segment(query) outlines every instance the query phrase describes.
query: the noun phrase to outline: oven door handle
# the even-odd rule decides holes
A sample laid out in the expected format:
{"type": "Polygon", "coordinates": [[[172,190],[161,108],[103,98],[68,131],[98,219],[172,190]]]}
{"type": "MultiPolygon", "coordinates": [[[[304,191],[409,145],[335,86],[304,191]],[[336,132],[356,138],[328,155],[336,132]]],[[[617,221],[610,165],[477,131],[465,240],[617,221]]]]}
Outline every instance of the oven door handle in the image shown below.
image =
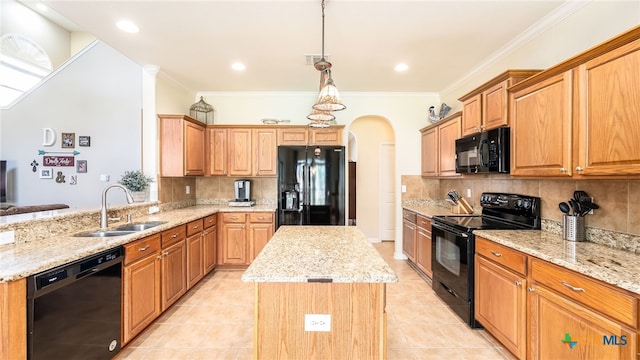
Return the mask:
{"type": "Polygon", "coordinates": [[[455,227],[445,224],[433,221],[432,223],[432,227],[440,230],[446,232],[454,234],[455,236],[459,236],[464,238],[468,238],[469,234],[468,233],[455,228],[455,227]]]}

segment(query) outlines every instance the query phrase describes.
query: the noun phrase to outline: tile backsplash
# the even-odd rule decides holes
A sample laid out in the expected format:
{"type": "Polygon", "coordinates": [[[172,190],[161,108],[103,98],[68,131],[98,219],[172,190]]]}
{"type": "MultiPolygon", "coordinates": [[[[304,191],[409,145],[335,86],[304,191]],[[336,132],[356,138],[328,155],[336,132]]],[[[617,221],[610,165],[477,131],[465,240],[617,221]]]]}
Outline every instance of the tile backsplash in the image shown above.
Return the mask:
{"type": "Polygon", "coordinates": [[[462,195],[466,197],[467,189],[471,189],[471,197],[466,199],[474,206],[479,206],[479,198],[482,192],[502,192],[522,194],[541,197],[542,202],[541,215],[543,219],[559,222],[563,216],[557,205],[571,198],[575,190],[585,190],[600,207],[591,215],[587,215],[585,219],[587,227],[614,231],[634,235],[640,235],[640,200],[640,180],[577,180],[563,179],[559,180],[551,179],[513,179],[506,175],[480,175],[454,179],[435,179],[423,178],[418,175],[402,175],[402,184],[407,186],[407,191],[402,194],[402,200],[415,199],[428,199],[441,200],[447,198],[447,191],[454,188],[462,195]]]}
{"type": "MultiPolygon", "coordinates": [[[[191,200],[205,201],[214,199],[220,201],[229,201],[234,200],[235,196],[234,187],[234,181],[241,178],[218,176],[211,177],[196,177],[174,178],[165,177],[160,179],[159,200],[162,202],[169,202],[191,200]],[[186,195],[185,186],[190,186],[190,194],[186,195]]],[[[251,182],[251,198],[259,204],[268,204],[275,203],[277,195],[277,178],[250,178],[251,182]]]]}

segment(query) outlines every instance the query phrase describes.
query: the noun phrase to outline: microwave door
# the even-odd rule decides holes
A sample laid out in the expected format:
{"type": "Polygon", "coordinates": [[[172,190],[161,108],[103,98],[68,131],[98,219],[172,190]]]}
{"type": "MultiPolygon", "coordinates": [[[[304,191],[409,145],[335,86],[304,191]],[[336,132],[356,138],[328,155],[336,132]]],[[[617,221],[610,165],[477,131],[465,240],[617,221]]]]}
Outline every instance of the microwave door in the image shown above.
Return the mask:
{"type": "Polygon", "coordinates": [[[478,160],[479,168],[487,168],[489,165],[489,146],[488,141],[487,139],[483,139],[480,143],[478,151],[478,160]]]}

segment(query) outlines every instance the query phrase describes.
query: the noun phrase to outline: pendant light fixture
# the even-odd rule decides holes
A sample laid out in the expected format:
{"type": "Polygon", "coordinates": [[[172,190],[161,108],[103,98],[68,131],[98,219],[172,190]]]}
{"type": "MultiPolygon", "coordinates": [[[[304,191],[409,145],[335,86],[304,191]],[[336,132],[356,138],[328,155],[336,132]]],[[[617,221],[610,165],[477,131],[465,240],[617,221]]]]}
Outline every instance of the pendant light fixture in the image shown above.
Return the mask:
{"type": "Polygon", "coordinates": [[[347,108],[342,102],[337,88],[331,76],[331,70],[332,64],[325,59],[324,48],[324,33],[325,15],[324,11],[325,7],[324,0],[322,0],[322,48],[321,59],[314,63],[314,67],[321,73],[320,88],[320,92],[316,102],[313,106],[312,113],[306,117],[311,120],[310,126],[321,127],[329,127],[336,117],[330,113],[333,111],[339,111],[347,108]]]}

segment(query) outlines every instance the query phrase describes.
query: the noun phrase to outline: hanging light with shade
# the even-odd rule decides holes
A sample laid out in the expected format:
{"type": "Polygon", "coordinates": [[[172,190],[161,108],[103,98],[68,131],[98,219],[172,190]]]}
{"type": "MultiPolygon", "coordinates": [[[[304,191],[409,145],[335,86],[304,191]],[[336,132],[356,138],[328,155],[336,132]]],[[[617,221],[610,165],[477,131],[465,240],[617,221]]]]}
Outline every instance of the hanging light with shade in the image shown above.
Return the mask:
{"type": "Polygon", "coordinates": [[[321,59],[314,63],[314,67],[320,72],[320,92],[316,102],[313,106],[312,113],[306,117],[312,121],[309,125],[313,127],[328,127],[335,122],[335,116],[330,112],[339,111],[347,108],[342,102],[337,88],[331,76],[331,70],[332,64],[326,60],[324,50],[324,25],[325,15],[324,11],[325,7],[324,0],[322,0],[322,48],[321,59]]]}

